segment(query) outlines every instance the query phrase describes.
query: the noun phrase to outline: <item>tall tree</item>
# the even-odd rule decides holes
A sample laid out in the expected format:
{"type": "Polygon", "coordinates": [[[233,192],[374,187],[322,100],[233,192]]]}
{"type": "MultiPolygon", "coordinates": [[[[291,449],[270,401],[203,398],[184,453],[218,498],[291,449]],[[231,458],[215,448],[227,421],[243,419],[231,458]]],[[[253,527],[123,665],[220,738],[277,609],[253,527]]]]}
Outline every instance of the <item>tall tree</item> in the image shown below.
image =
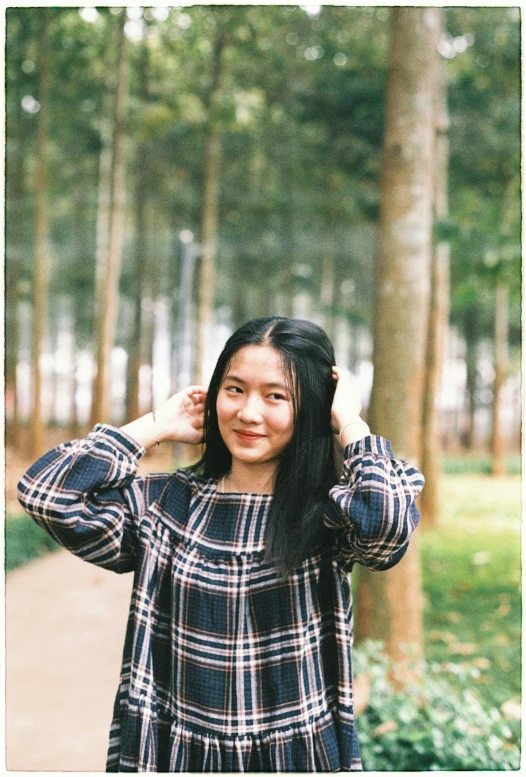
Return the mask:
{"type": "Polygon", "coordinates": [[[495,373],[491,443],[492,461],[492,475],[503,475],[506,471],[506,449],[502,426],[502,390],[507,377],[508,363],[508,337],[509,315],[509,290],[505,280],[500,280],[497,284],[496,291],[495,314],[494,359],[494,369],[495,373]]]}
{"type": "Polygon", "coordinates": [[[38,95],[40,106],[38,117],[35,154],[36,158],[35,181],[35,230],[32,299],[33,318],[32,329],[32,380],[31,435],[31,456],[36,459],[43,453],[45,445],[42,400],[42,388],[41,357],[45,328],[49,270],[49,262],[48,159],[50,110],[49,19],[49,9],[41,8],[39,12],[38,53],[38,95]]]}
{"type": "MultiPolygon", "coordinates": [[[[149,172],[148,167],[148,146],[145,139],[141,138],[138,143],[136,155],[135,206],[135,235],[134,258],[133,320],[128,347],[128,359],[126,405],[126,418],[129,423],[139,416],[139,374],[142,362],[143,300],[148,264],[147,241],[147,224],[146,213],[148,197],[149,172]]],[[[149,49],[147,35],[142,42],[139,63],[139,76],[140,80],[139,97],[143,106],[147,103],[149,95],[149,49]]]]}
{"type": "MultiPolygon", "coordinates": [[[[432,254],[431,283],[431,293],[426,352],[422,433],[422,470],[426,480],[426,486],[421,497],[422,525],[427,526],[437,526],[439,519],[439,488],[441,449],[440,422],[437,400],[440,390],[449,313],[450,253],[449,241],[440,234],[441,224],[445,223],[448,216],[448,145],[447,134],[449,124],[444,63],[437,53],[434,60],[437,68],[435,108],[434,191],[434,212],[437,229],[436,242],[432,254]]],[[[441,31],[444,29],[441,17],[441,31]]],[[[441,16],[444,10],[438,9],[441,16]]]]}
{"type": "Polygon", "coordinates": [[[118,20],[117,69],[112,132],[111,161],[111,199],[109,211],[109,233],[106,259],[102,265],[106,269],[99,284],[101,304],[97,308],[96,334],[97,338],[97,372],[94,384],[91,413],[91,423],[108,422],[110,415],[111,386],[110,382],[111,354],[115,339],[119,294],[119,279],[124,233],[125,161],[125,121],[127,109],[129,69],[127,42],[124,29],[126,18],[125,8],[121,10],[118,20]]]}
{"type": "MultiPolygon", "coordinates": [[[[429,66],[436,54],[440,25],[437,9],[400,7],[392,9],[387,107],[380,195],[380,217],[377,254],[374,341],[374,378],[368,420],[373,431],[391,440],[394,450],[404,458],[417,462],[420,455],[425,339],[429,300],[433,190],[432,167],[434,124],[433,105],[436,69],[429,66]]],[[[410,644],[422,651],[422,597],[418,541],[414,540],[400,564],[382,574],[360,569],[357,623],[360,637],[368,636],[383,639],[390,655],[398,660],[404,659],[404,647],[410,644]]]]}
{"type": "Polygon", "coordinates": [[[221,141],[217,115],[222,75],[224,50],[226,43],[226,30],[220,21],[213,44],[210,87],[205,102],[208,117],[204,145],[204,175],[201,231],[202,235],[202,253],[199,271],[198,286],[198,303],[197,308],[198,326],[195,356],[195,381],[200,384],[203,380],[203,366],[209,352],[209,345],[213,323],[215,271],[217,244],[219,197],[219,184],[221,141]]]}

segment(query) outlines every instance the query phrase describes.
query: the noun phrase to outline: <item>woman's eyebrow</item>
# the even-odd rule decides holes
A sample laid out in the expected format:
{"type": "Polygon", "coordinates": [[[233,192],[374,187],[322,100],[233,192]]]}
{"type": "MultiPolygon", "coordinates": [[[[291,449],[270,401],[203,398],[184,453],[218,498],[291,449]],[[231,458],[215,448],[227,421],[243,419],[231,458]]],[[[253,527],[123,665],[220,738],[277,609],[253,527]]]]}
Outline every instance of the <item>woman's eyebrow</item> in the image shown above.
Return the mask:
{"type": "MultiPolygon", "coordinates": [[[[276,382],[270,382],[262,384],[264,388],[278,388],[288,392],[288,389],[286,385],[282,383],[276,382]]],[[[233,381],[241,384],[246,385],[246,381],[245,381],[239,377],[232,374],[225,375],[224,381],[233,381]]]]}

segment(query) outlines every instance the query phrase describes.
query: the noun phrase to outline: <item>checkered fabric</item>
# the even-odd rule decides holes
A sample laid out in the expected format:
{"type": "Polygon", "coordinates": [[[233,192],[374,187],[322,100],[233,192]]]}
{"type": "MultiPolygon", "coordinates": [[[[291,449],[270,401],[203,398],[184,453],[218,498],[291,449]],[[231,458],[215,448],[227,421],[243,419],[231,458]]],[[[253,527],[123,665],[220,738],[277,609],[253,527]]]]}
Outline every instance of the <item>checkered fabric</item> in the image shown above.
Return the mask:
{"type": "Polygon", "coordinates": [[[271,495],[218,493],[216,480],[203,480],[190,471],[138,477],[135,469],[144,449],[121,430],[98,424],[86,438],[60,445],[37,461],[19,481],[19,498],[26,511],[62,545],[85,560],[120,573],[134,571],[134,582],[122,666],[110,735],[107,771],[308,772],[362,770],[353,711],[351,652],[352,636],[352,600],[347,572],[356,561],[374,569],[387,569],[401,558],[419,517],[414,502],[424,483],[417,469],[394,458],[390,445],[380,437],[368,436],[345,449],[344,476],[329,494],[323,518],[331,539],[286,578],[264,560],[264,531],[271,495]]]}

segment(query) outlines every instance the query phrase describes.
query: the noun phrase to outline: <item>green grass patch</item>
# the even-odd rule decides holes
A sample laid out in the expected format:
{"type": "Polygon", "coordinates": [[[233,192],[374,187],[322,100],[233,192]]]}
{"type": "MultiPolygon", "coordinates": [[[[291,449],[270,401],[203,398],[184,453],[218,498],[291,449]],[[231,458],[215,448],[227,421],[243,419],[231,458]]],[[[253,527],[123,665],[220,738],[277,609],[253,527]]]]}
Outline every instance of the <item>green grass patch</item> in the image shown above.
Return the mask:
{"type": "MultiPolygon", "coordinates": [[[[488,455],[463,455],[461,456],[447,456],[443,458],[442,465],[444,473],[453,475],[466,474],[490,475],[492,470],[492,458],[488,455]]],[[[521,474],[521,456],[518,454],[509,454],[506,460],[506,469],[508,475],[517,475],[521,474]]]]}
{"type": "Polygon", "coordinates": [[[425,617],[425,652],[427,660],[466,662],[478,669],[471,681],[487,703],[498,707],[510,698],[519,699],[521,687],[521,541],[520,478],[514,475],[496,478],[473,475],[443,477],[443,506],[441,523],[438,529],[421,533],[423,584],[426,598],[425,617]]]}
{"type": "Polygon", "coordinates": [[[39,526],[25,513],[12,516],[6,516],[5,527],[5,570],[9,571],[49,552],[58,550],[60,546],[39,526]]]}

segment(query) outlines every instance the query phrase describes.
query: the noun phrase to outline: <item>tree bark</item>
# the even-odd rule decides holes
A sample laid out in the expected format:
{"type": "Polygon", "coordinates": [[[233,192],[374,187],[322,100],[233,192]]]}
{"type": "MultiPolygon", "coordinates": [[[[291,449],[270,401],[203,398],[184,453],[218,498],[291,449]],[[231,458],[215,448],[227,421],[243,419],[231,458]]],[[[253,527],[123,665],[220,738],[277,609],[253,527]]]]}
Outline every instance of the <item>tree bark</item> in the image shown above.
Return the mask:
{"type": "MultiPolygon", "coordinates": [[[[439,17],[436,8],[395,7],[392,11],[392,24],[386,122],[380,200],[380,219],[376,268],[376,290],[373,359],[374,377],[368,421],[372,431],[390,439],[396,454],[411,461],[418,461],[420,454],[425,346],[429,302],[433,189],[431,172],[434,129],[433,103],[435,69],[429,66],[436,54],[439,31],[439,17]]],[[[412,644],[418,653],[422,651],[422,600],[418,540],[415,536],[404,559],[395,567],[379,575],[369,570],[360,570],[360,594],[358,598],[357,623],[368,625],[370,631],[384,640],[387,652],[397,661],[404,659],[404,647],[412,644]]],[[[360,624],[359,635],[365,636],[360,624]]]]}
{"type": "Polygon", "coordinates": [[[495,373],[494,386],[493,409],[491,442],[492,454],[492,475],[502,475],[506,473],[506,448],[502,425],[502,390],[507,376],[508,364],[508,336],[509,314],[509,289],[505,282],[499,281],[496,288],[495,319],[495,344],[494,367],[495,373]]]}
{"type": "MultiPolygon", "coordinates": [[[[135,244],[134,291],[133,298],[134,312],[128,350],[126,409],[126,419],[128,423],[140,416],[139,401],[139,375],[142,362],[143,308],[143,298],[145,290],[146,270],[148,264],[146,210],[148,195],[148,151],[145,141],[140,141],[137,148],[136,161],[135,220],[136,230],[135,244]]],[[[143,105],[147,103],[149,94],[148,83],[148,72],[149,60],[147,39],[142,42],[141,59],[139,71],[141,80],[140,95],[143,105]]]]}
{"type": "Polygon", "coordinates": [[[6,442],[14,448],[18,448],[19,436],[19,421],[17,387],[17,373],[19,342],[19,332],[18,313],[20,268],[23,256],[23,228],[24,176],[25,172],[24,155],[20,146],[19,128],[13,120],[13,129],[14,137],[8,138],[6,166],[6,181],[9,186],[6,220],[6,300],[5,323],[5,387],[6,397],[11,397],[12,413],[6,424],[6,442]]]}
{"type": "Polygon", "coordinates": [[[336,242],[334,230],[335,226],[332,219],[327,218],[325,226],[326,231],[323,244],[322,271],[320,298],[320,306],[322,310],[323,317],[323,321],[322,325],[329,338],[333,341],[335,328],[335,319],[334,308],[336,292],[336,242]]]}
{"type": "Polygon", "coordinates": [[[48,244],[49,222],[47,182],[48,176],[49,108],[50,83],[49,54],[48,9],[42,8],[39,13],[38,67],[39,69],[38,92],[40,107],[38,117],[36,141],[36,162],[35,185],[36,192],[35,215],[35,237],[33,269],[32,307],[33,311],[32,334],[32,400],[30,430],[31,457],[36,460],[44,451],[44,425],[42,407],[42,377],[40,363],[45,327],[49,272],[49,253],[48,244]]]}
{"type": "Polygon", "coordinates": [[[467,328],[464,332],[464,336],[466,349],[466,386],[467,416],[462,433],[462,444],[465,449],[472,450],[475,444],[475,414],[477,403],[477,378],[478,374],[477,363],[477,351],[478,339],[474,333],[467,328]]]}
{"type": "MultiPolygon", "coordinates": [[[[441,468],[441,448],[440,421],[437,399],[440,389],[445,350],[445,341],[449,315],[450,251],[448,242],[442,239],[435,247],[432,257],[431,280],[431,295],[426,352],[426,361],[422,434],[422,470],[427,483],[420,500],[423,528],[436,527],[439,522],[439,484],[441,468]]],[[[449,125],[445,76],[442,60],[437,54],[435,58],[437,69],[437,100],[436,111],[434,207],[436,219],[440,222],[448,217],[448,145],[447,132],[449,125]]],[[[442,18],[443,9],[438,9],[442,18]]],[[[441,29],[444,22],[441,17],[441,29]]]]}
{"type": "Polygon", "coordinates": [[[219,177],[221,141],[216,115],[222,71],[223,53],[226,41],[224,32],[220,31],[215,41],[212,62],[212,75],[211,86],[207,102],[208,116],[208,126],[205,139],[204,158],[204,182],[202,216],[202,251],[198,282],[198,324],[194,371],[197,384],[203,382],[203,369],[208,356],[213,325],[215,270],[217,247],[218,213],[219,207],[219,177]]]}
{"type": "Polygon", "coordinates": [[[125,15],[124,8],[119,18],[119,25],[117,73],[112,139],[111,188],[111,199],[109,215],[109,238],[106,261],[101,260],[101,267],[106,267],[99,285],[102,289],[101,297],[102,303],[98,310],[97,329],[97,372],[94,385],[91,414],[91,424],[110,421],[110,408],[111,386],[110,376],[111,364],[111,354],[114,343],[118,308],[119,277],[124,233],[125,159],[125,142],[124,125],[126,114],[128,87],[128,59],[126,39],[124,32],[125,15]]]}

